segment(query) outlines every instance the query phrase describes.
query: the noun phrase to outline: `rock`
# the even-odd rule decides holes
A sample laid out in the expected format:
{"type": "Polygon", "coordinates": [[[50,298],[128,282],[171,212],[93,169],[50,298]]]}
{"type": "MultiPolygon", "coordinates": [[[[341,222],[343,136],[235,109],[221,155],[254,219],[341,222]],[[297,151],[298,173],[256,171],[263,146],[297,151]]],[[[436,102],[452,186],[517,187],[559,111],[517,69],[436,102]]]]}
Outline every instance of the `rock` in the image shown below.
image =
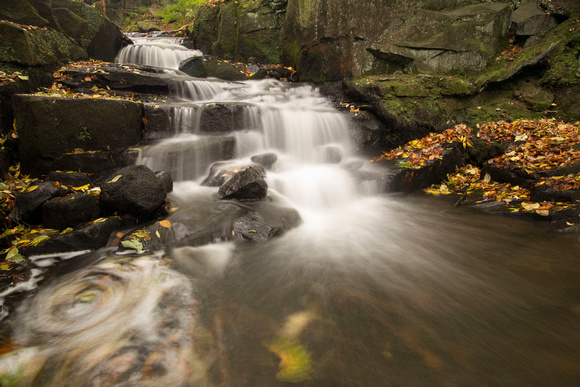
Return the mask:
{"type": "Polygon", "coordinates": [[[62,185],[74,187],[79,187],[87,185],[91,183],[90,178],[86,175],[82,173],[67,173],[63,172],[51,171],[48,177],[49,181],[57,182],[62,185]]]}
{"type": "Polygon", "coordinates": [[[14,165],[15,160],[12,155],[12,152],[7,149],[0,149],[0,178],[3,178],[9,171],[10,166],[14,165]]]}
{"type": "Polygon", "coordinates": [[[173,125],[172,120],[172,108],[156,104],[144,104],[143,116],[144,120],[143,140],[156,140],[170,137],[174,134],[172,129],[173,125]]]}
{"type": "Polygon", "coordinates": [[[49,200],[58,196],[64,195],[69,191],[51,182],[42,182],[37,185],[38,188],[31,191],[25,191],[16,197],[16,202],[17,214],[26,222],[32,224],[40,224],[42,219],[41,210],[42,205],[49,200]]]}
{"type": "Polygon", "coordinates": [[[169,193],[173,191],[173,181],[172,177],[170,173],[165,171],[158,171],[154,173],[159,178],[163,185],[166,193],[169,193]]]}
{"type": "Polygon", "coordinates": [[[67,18],[62,22],[73,22],[70,24],[76,24],[80,35],[78,37],[80,46],[85,49],[90,58],[106,61],[113,62],[118,52],[122,48],[123,35],[118,27],[113,23],[104,17],[100,15],[96,9],[86,4],[77,2],[70,0],[52,0],[52,8],[64,8],[69,10],[80,18],[86,20],[87,27],[79,30],[80,26],[77,18],[71,19],[67,18]]]}
{"type": "Polygon", "coordinates": [[[537,6],[535,1],[530,1],[522,5],[513,12],[511,19],[511,24],[510,29],[515,35],[522,36],[529,36],[541,34],[553,28],[558,24],[556,19],[551,15],[549,13],[543,12],[537,6]]]}
{"type": "Polygon", "coordinates": [[[325,146],[322,150],[322,160],[327,163],[333,164],[337,164],[341,162],[342,160],[342,151],[339,147],[330,145],[329,146],[325,146]]]}
{"type": "Polygon", "coordinates": [[[44,227],[57,229],[61,230],[70,227],[74,227],[78,225],[89,221],[98,218],[101,210],[99,204],[97,196],[89,193],[74,193],[74,194],[49,200],[42,205],[42,217],[44,227]]]}
{"type": "MultiPolygon", "coordinates": [[[[385,192],[403,192],[407,193],[422,189],[438,183],[445,179],[447,175],[454,172],[456,167],[461,164],[462,158],[461,152],[456,149],[452,148],[445,151],[442,159],[428,161],[426,165],[417,169],[401,167],[397,167],[393,170],[388,172],[384,179],[384,188],[385,192]]],[[[392,165],[395,162],[388,162],[392,165]]]]}
{"type": "Polygon", "coordinates": [[[0,53],[0,62],[18,64],[24,66],[35,66],[52,65],[64,63],[70,60],[75,61],[89,58],[86,50],[71,42],[69,38],[61,32],[50,29],[38,29],[28,30],[16,25],[5,22],[0,22],[0,53]]]}
{"type": "Polygon", "coordinates": [[[278,156],[274,153],[263,153],[265,154],[255,155],[253,156],[249,159],[253,162],[261,165],[265,168],[269,170],[278,159],[278,156]]]}
{"type": "Polygon", "coordinates": [[[106,246],[113,231],[122,225],[120,218],[116,217],[110,217],[105,220],[87,224],[70,232],[62,234],[41,242],[36,246],[30,245],[19,249],[24,256],[52,254],[81,251],[90,250],[96,250],[106,246]]]}
{"type": "Polygon", "coordinates": [[[49,27],[57,28],[57,26],[51,23],[46,16],[49,16],[45,13],[44,17],[40,15],[38,10],[27,0],[20,0],[18,1],[3,1],[0,10],[0,19],[9,21],[23,25],[33,25],[41,27],[49,27]]]}
{"type": "Polygon", "coordinates": [[[203,57],[197,56],[190,58],[186,59],[179,64],[179,70],[193,77],[202,78],[206,78],[208,75],[207,71],[205,67],[203,57]]]}
{"type": "Polygon", "coordinates": [[[239,130],[256,129],[243,126],[247,121],[245,112],[248,107],[247,105],[229,104],[216,103],[204,106],[200,116],[199,127],[199,131],[203,133],[219,134],[233,132],[231,131],[239,130]]]}
{"type": "Polygon", "coordinates": [[[155,173],[145,166],[141,165],[136,165],[123,168],[106,179],[105,183],[101,184],[101,202],[103,206],[110,208],[121,213],[127,213],[145,217],[151,214],[164,204],[166,195],[165,188],[160,178],[155,175],[155,173]]]}
{"type": "Polygon", "coordinates": [[[202,186],[217,187],[221,186],[228,180],[241,170],[249,168],[253,168],[257,170],[262,176],[266,176],[266,171],[262,165],[258,165],[250,166],[246,165],[242,166],[233,164],[226,162],[219,162],[212,165],[209,172],[208,176],[201,184],[202,186]]]}
{"type": "Polygon", "coordinates": [[[219,188],[218,193],[221,199],[226,200],[253,201],[264,200],[267,194],[268,186],[263,176],[258,169],[251,167],[235,174],[232,178],[227,181],[219,188]]]}
{"type": "Polygon", "coordinates": [[[509,183],[513,186],[520,186],[526,188],[530,188],[534,185],[536,180],[533,176],[522,170],[516,169],[512,169],[504,168],[497,166],[490,165],[486,162],[482,170],[482,174],[489,174],[492,180],[503,183],[509,183]]]}
{"type": "MultiPolygon", "coordinates": [[[[143,231],[125,236],[124,240],[136,240],[143,246],[143,250],[158,250],[164,247],[197,246],[240,238],[236,235],[235,226],[239,230],[248,230],[239,233],[257,242],[264,242],[273,237],[282,235],[287,231],[299,225],[302,221],[298,212],[294,209],[275,203],[275,199],[271,201],[240,202],[206,201],[197,205],[190,203],[179,206],[179,210],[166,219],[163,226],[159,221],[145,227],[143,231]],[[251,228],[252,222],[256,222],[255,228],[251,228]],[[256,228],[261,228],[260,234],[256,228]],[[244,228],[243,224],[249,227],[244,228]],[[252,230],[257,230],[254,234],[252,230]]],[[[122,251],[128,248],[119,247],[122,251]]]]}
{"type": "Polygon", "coordinates": [[[211,57],[204,56],[203,61],[208,77],[213,77],[228,81],[242,81],[247,79],[246,75],[240,70],[235,66],[227,62],[211,57]]]}
{"type": "Polygon", "coordinates": [[[127,166],[136,164],[140,151],[132,149],[118,153],[107,151],[66,154],[55,160],[44,158],[36,158],[25,164],[22,169],[35,176],[46,175],[55,170],[76,170],[90,175],[92,181],[97,181],[107,177],[118,170],[127,166]]]}
{"type": "Polygon", "coordinates": [[[537,185],[531,188],[530,196],[530,200],[533,202],[551,201],[556,202],[567,202],[574,203],[575,201],[580,199],[580,189],[561,190],[563,191],[555,190],[553,187],[545,185],[537,185]]]}
{"type": "Polygon", "coordinates": [[[264,223],[263,218],[258,212],[251,212],[235,220],[233,224],[233,229],[234,239],[262,243],[269,241],[276,234],[276,230],[269,225],[264,223]]]}
{"type": "Polygon", "coordinates": [[[83,35],[85,31],[89,26],[87,20],[79,16],[70,10],[66,8],[56,8],[52,10],[55,17],[62,29],[65,34],[74,40],[77,44],[81,45],[83,35]]]}
{"type": "MultiPolygon", "coordinates": [[[[38,160],[57,160],[67,154],[94,151],[108,151],[118,154],[137,143],[142,137],[142,107],[139,103],[122,100],[110,100],[87,98],[61,98],[26,95],[18,95],[13,97],[15,120],[15,127],[19,133],[21,166],[26,173],[36,173],[33,167],[38,160]]],[[[76,170],[69,167],[64,170],[76,170]]]]}

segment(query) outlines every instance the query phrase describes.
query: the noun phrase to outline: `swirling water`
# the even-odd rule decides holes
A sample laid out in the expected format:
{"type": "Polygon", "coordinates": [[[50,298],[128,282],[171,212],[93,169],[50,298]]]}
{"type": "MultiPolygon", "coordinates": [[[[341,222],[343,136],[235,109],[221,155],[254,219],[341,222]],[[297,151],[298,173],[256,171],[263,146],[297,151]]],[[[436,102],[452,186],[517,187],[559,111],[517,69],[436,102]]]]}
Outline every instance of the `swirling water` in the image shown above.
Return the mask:
{"type": "Polygon", "coordinates": [[[152,385],[267,386],[292,384],[314,386],[576,386],[580,380],[580,242],[578,235],[547,233],[541,225],[478,214],[421,196],[396,197],[379,193],[372,164],[362,166],[349,141],[349,122],[310,85],[286,85],[273,80],[233,83],[207,79],[214,91],[207,94],[182,92],[198,81],[186,78],[186,85],[173,91],[183,100],[175,106],[174,137],[144,150],[141,161],[155,169],[169,169],[178,181],[170,198],[176,207],[194,209],[213,199],[217,189],[199,186],[211,164],[224,158],[219,143],[223,137],[234,137],[236,160],[227,160],[231,165],[248,165],[250,156],[271,151],[279,156],[267,178],[271,193],[299,210],[304,224],[265,244],[220,242],[204,246],[186,246],[140,257],[117,256],[109,249],[70,259],[53,267],[52,276],[9,317],[11,351],[0,360],[1,380],[17,385],[152,385]],[[218,136],[201,131],[200,114],[218,104],[237,108],[231,132],[218,136]]]}

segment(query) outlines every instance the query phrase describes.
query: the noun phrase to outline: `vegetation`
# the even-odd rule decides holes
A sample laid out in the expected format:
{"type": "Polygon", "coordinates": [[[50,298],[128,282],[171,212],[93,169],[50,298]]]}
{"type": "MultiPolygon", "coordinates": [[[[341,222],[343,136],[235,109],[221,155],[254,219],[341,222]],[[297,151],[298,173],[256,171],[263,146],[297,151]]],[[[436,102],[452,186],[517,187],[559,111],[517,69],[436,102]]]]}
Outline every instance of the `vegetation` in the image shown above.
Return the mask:
{"type": "Polygon", "coordinates": [[[123,29],[128,32],[133,32],[137,31],[144,32],[151,30],[161,30],[165,31],[172,30],[176,30],[193,23],[196,14],[199,9],[205,6],[214,7],[217,2],[222,2],[225,0],[172,0],[172,2],[166,6],[156,5],[141,8],[138,12],[129,14],[122,26],[123,29]]]}

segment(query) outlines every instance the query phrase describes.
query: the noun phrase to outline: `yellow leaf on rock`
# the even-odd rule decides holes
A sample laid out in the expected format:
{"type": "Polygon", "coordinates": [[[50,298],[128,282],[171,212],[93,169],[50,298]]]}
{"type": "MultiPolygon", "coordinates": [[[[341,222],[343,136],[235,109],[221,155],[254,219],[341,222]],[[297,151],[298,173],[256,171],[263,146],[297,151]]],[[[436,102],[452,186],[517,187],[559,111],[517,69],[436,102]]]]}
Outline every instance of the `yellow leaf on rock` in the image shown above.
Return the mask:
{"type": "Polygon", "coordinates": [[[123,175],[118,175],[116,176],[111,180],[107,183],[113,183],[118,181],[122,176],[123,175]]]}
{"type": "Polygon", "coordinates": [[[39,186],[36,185],[28,187],[29,188],[25,191],[27,192],[31,192],[37,189],[38,187],[39,186]]]}

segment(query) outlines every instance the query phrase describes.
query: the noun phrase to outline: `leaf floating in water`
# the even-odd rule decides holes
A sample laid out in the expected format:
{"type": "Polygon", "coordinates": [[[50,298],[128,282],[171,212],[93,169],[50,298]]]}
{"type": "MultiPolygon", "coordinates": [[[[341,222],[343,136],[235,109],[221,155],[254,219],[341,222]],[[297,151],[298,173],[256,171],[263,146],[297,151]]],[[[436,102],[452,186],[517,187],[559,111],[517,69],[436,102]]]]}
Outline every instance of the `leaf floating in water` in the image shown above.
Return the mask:
{"type": "Polygon", "coordinates": [[[159,222],[162,227],[166,228],[170,228],[171,226],[171,225],[170,221],[166,220],[163,220],[159,222]]]}
{"type": "Polygon", "coordinates": [[[122,176],[123,175],[118,175],[116,176],[111,180],[107,183],[113,183],[118,181],[122,176]]]}
{"type": "Polygon", "coordinates": [[[268,346],[268,349],[279,357],[280,357],[279,371],[276,376],[279,381],[286,382],[297,383],[311,379],[312,365],[312,360],[310,352],[305,347],[293,340],[285,338],[280,338],[268,346]]]}
{"type": "Polygon", "coordinates": [[[133,249],[140,253],[143,251],[143,245],[140,241],[133,239],[129,240],[126,240],[121,242],[122,246],[129,249],[133,249]]]}

